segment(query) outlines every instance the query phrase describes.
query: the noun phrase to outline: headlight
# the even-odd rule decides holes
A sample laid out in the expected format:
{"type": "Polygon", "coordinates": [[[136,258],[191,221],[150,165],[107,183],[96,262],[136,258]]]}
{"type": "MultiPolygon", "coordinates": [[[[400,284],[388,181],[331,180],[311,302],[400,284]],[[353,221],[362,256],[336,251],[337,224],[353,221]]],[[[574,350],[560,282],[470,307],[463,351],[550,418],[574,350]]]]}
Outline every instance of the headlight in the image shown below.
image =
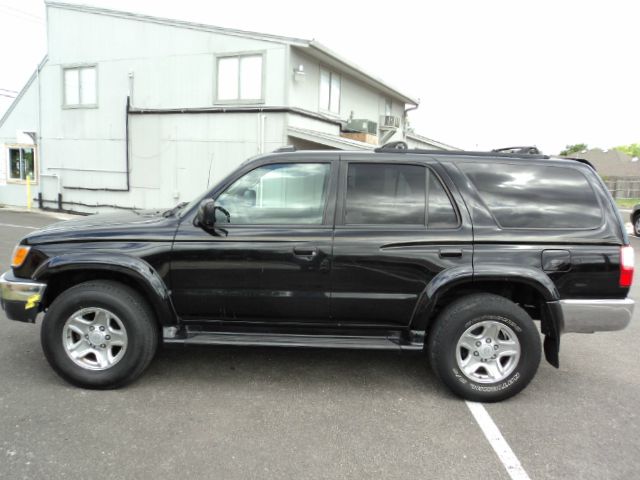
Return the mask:
{"type": "Polygon", "coordinates": [[[11,265],[14,269],[22,266],[27,257],[30,250],[30,247],[22,245],[18,245],[14,248],[13,252],[11,265]]]}

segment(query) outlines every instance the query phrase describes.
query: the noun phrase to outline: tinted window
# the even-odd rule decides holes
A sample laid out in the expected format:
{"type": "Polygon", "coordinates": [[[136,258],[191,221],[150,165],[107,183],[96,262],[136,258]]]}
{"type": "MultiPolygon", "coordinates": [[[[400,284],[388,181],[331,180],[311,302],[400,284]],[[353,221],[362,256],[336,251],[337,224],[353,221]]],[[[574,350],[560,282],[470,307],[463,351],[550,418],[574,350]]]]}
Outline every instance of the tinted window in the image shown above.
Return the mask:
{"type": "Polygon", "coordinates": [[[350,164],[348,171],[345,222],[349,224],[425,224],[425,194],[426,180],[424,167],[411,165],[367,164],[350,164]]]}
{"type": "Polygon", "coordinates": [[[429,178],[428,197],[428,228],[436,229],[439,228],[454,228],[458,226],[458,221],[457,216],[449,198],[445,191],[443,186],[440,181],[434,173],[428,171],[429,178]]]}
{"type": "Polygon", "coordinates": [[[602,224],[602,212],[594,192],[584,175],[575,169],[561,167],[536,165],[523,164],[495,164],[465,163],[459,165],[476,187],[480,195],[495,217],[500,226],[508,228],[593,228],[602,224]]]}
{"type": "MultiPolygon", "coordinates": [[[[223,207],[230,213],[230,224],[322,224],[329,178],[330,164],[298,163],[300,164],[274,164],[260,167],[248,173],[235,182],[216,199],[216,204],[223,207]]],[[[226,216],[217,212],[216,221],[226,223],[226,216]]]]}

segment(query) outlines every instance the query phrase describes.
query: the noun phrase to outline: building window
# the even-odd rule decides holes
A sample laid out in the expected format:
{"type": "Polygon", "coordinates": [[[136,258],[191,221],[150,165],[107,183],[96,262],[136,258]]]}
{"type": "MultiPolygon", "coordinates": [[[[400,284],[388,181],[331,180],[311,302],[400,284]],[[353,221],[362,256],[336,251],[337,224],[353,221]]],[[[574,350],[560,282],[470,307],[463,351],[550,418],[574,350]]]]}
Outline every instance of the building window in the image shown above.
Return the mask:
{"type": "Polygon", "coordinates": [[[387,98],[386,100],[385,98],[385,106],[384,115],[387,116],[391,116],[393,115],[393,111],[392,107],[393,105],[391,100],[387,98]]]}
{"type": "Polygon", "coordinates": [[[217,93],[216,97],[218,101],[263,101],[263,87],[262,83],[263,73],[263,54],[252,54],[237,56],[219,57],[217,61],[217,93]]]}
{"type": "Polygon", "coordinates": [[[26,181],[28,176],[33,181],[35,178],[36,173],[35,168],[35,149],[32,147],[17,147],[8,147],[8,179],[11,181],[26,181]]]}
{"type": "Polygon", "coordinates": [[[87,66],[83,67],[64,68],[63,72],[64,88],[64,105],[68,107],[91,107],[97,105],[97,75],[95,66],[87,66]]]}
{"type": "Polygon", "coordinates": [[[323,110],[338,114],[340,111],[341,80],[340,75],[324,69],[320,69],[320,109],[323,110]]]}

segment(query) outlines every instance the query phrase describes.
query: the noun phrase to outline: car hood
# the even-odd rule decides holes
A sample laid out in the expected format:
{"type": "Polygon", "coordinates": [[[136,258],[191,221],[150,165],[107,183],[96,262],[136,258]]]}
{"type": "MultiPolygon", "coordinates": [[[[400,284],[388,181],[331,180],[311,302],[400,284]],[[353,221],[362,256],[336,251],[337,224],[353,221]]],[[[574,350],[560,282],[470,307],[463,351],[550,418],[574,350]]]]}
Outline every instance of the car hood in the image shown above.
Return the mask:
{"type": "Polygon", "coordinates": [[[122,212],[98,214],[55,223],[35,231],[24,237],[22,243],[32,245],[72,241],[136,240],[159,241],[173,238],[179,219],[175,216],[164,217],[161,210],[136,210],[122,212]]]}

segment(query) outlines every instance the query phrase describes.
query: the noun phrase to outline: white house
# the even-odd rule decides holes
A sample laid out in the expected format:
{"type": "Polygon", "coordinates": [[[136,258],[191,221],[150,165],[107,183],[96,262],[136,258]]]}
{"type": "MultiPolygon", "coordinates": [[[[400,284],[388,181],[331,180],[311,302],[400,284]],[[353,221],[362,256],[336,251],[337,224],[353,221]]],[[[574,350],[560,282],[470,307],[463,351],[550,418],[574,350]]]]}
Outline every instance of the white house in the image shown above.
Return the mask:
{"type": "Polygon", "coordinates": [[[395,89],[314,41],[236,30],[74,4],[48,2],[47,9],[48,53],[0,121],[0,204],[26,205],[26,176],[33,177],[32,197],[44,207],[90,212],[106,208],[148,208],[165,207],[188,200],[229,173],[246,158],[290,144],[299,148],[370,149],[389,141],[406,139],[412,147],[439,149],[452,148],[408,131],[405,110],[417,107],[418,100],[395,89]]]}

